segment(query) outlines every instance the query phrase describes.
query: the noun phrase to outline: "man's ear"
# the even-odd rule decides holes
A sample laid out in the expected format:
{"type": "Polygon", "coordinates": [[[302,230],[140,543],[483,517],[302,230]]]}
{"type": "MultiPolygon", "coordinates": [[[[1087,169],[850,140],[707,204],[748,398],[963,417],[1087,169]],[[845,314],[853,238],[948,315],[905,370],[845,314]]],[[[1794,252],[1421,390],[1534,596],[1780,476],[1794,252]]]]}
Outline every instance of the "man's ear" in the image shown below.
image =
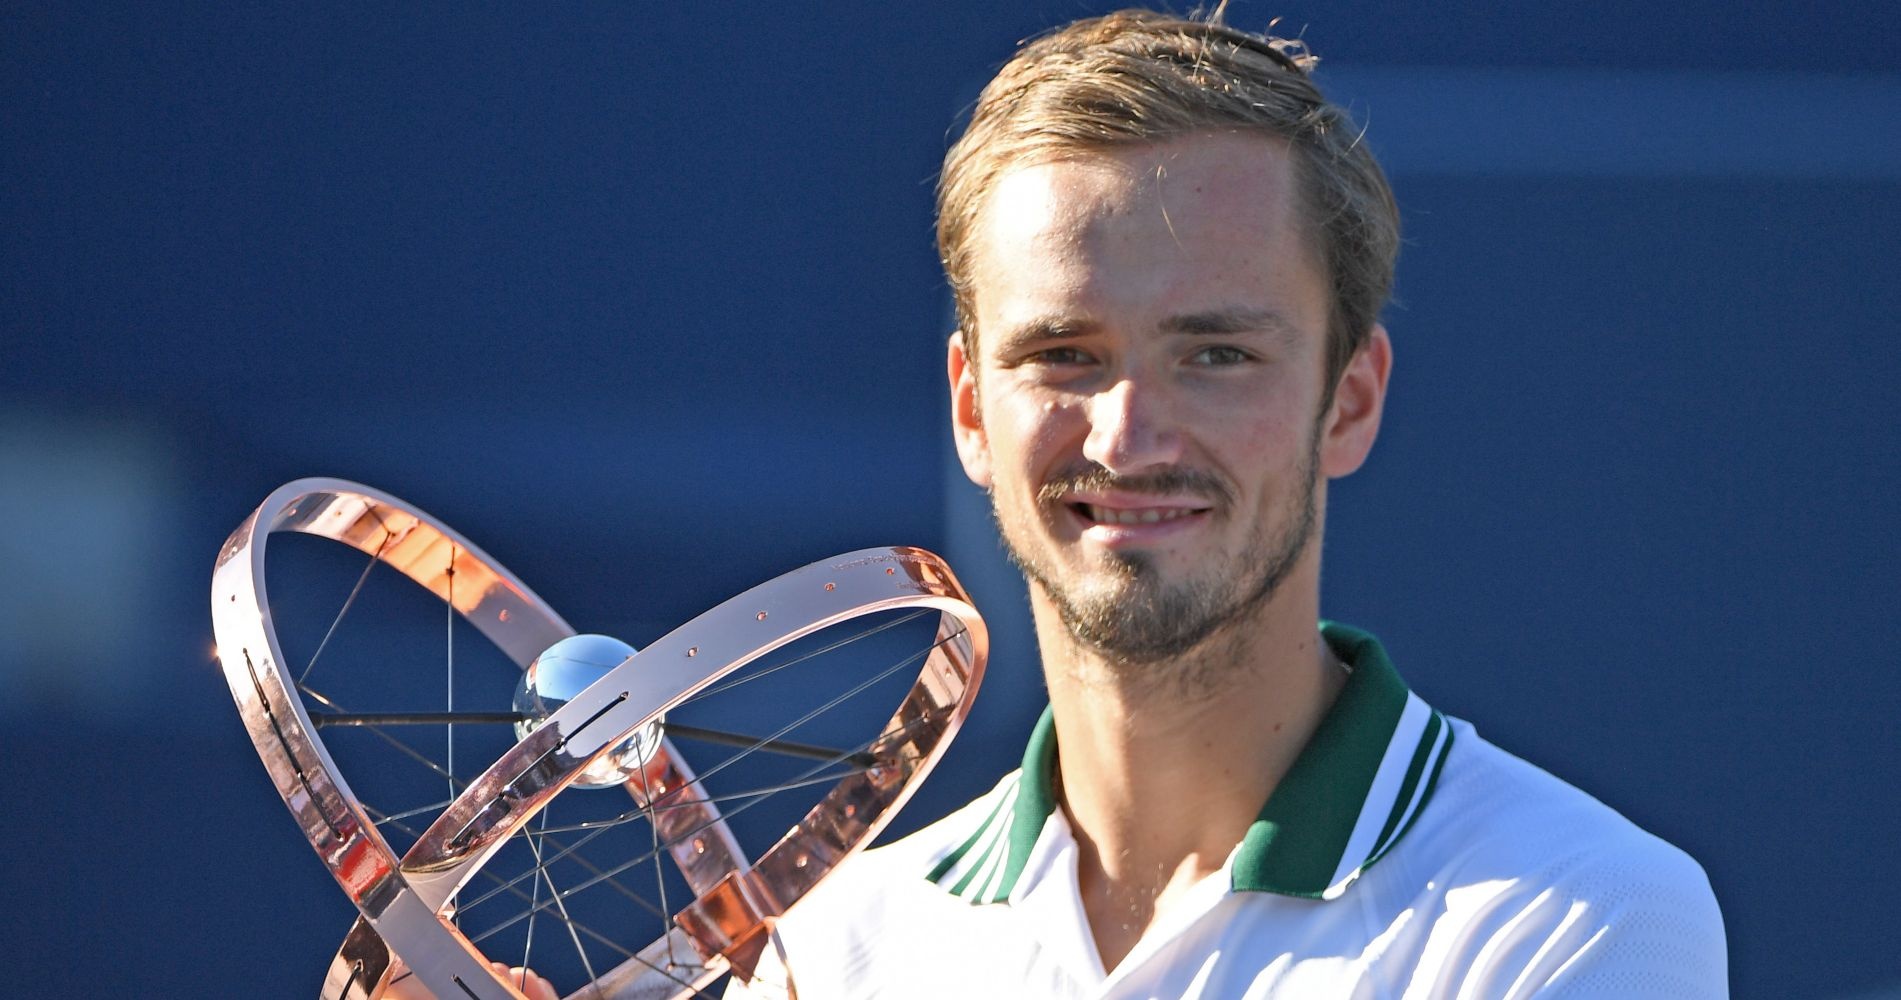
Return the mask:
{"type": "Polygon", "coordinates": [[[1339,378],[1320,443],[1320,472],[1329,479],[1350,475],[1363,464],[1377,436],[1392,362],[1392,350],[1387,330],[1375,323],[1365,344],[1353,355],[1339,378]]]}
{"type": "Polygon", "coordinates": [[[966,354],[964,336],[961,331],[950,334],[947,352],[947,370],[950,394],[952,431],[959,456],[968,477],[976,484],[987,489],[991,486],[991,470],[988,443],[983,427],[981,410],[978,398],[976,363],[966,354]]]}

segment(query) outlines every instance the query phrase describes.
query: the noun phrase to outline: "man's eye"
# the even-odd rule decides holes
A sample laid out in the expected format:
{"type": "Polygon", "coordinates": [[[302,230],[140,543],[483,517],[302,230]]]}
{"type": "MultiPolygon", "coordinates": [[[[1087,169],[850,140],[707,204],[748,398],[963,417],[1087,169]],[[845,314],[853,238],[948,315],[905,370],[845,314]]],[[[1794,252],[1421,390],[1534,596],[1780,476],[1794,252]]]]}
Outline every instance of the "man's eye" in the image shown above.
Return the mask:
{"type": "Polygon", "coordinates": [[[1088,354],[1076,347],[1052,347],[1037,351],[1025,358],[1026,363],[1059,366],[1086,364],[1091,360],[1088,354]]]}
{"type": "Polygon", "coordinates": [[[1190,359],[1196,364],[1220,366],[1242,364],[1250,360],[1252,356],[1244,349],[1228,346],[1213,346],[1203,348],[1195,352],[1190,359]]]}

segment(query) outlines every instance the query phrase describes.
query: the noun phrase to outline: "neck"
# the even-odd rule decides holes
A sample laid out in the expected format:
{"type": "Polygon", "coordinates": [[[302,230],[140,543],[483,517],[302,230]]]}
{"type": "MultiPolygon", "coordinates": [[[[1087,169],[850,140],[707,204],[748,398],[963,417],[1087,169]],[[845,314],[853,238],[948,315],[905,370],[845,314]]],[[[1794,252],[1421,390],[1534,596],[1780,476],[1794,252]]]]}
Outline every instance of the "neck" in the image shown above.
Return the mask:
{"type": "Polygon", "coordinates": [[[1274,598],[1173,662],[1121,664],[1074,642],[1044,594],[1032,595],[1057,733],[1061,800],[1080,847],[1079,879],[1085,908],[1106,970],[1115,966],[1174,897],[1222,867],[1330,707],[1346,676],[1317,632],[1317,581],[1291,579],[1274,598]]]}

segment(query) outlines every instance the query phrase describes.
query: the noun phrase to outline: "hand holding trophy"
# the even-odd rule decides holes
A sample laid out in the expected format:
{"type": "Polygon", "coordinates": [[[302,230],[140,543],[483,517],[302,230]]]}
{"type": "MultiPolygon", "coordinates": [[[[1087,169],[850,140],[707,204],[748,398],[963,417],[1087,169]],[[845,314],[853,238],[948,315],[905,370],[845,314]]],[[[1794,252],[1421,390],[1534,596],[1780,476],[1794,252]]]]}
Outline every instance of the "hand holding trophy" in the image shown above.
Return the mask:
{"type": "MultiPolygon", "coordinates": [[[[302,479],[275,490],[224,544],[212,580],[213,617],[220,661],[251,740],[301,830],[360,913],[328,970],[324,1000],[384,997],[398,961],[435,996],[497,1000],[542,994],[507,967],[528,965],[571,981],[566,996],[615,998],[697,996],[724,972],[750,980],[776,918],[883,827],[942,753],[967,714],[988,653],[985,626],[947,566],[931,553],[909,548],[862,549],[792,571],[724,602],[640,650],[607,636],[580,636],[533,592],[481,550],[427,514],[389,495],[342,480],[302,479]],[[378,565],[395,571],[439,600],[416,651],[368,604],[378,565]],[[454,641],[459,618],[490,642],[491,681],[461,680],[480,653],[454,641]],[[324,589],[296,574],[343,568],[355,584],[324,589]],[[337,593],[336,614],[287,607],[314,592],[337,593]],[[778,800],[803,790],[817,801],[773,825],[778,800]],[[312,547],[285,535],[337,541],[361,554],[346,567],[336,545],[312,547]],[[732,751],[689,765],[680,745],[732,751]],[[371,635],[351,645],[340,626],[353,615],[371,635]],[[534,943],[537,929],[558,939],[557,950],[534,943]],[[485,710],[465,707],[486,683],[485,710]],[[423,698],[440,699],[441,709],[411,710],[423,698]]],[[[408,586],[386,602],[415,620],[419,596],[408,586]]]]}

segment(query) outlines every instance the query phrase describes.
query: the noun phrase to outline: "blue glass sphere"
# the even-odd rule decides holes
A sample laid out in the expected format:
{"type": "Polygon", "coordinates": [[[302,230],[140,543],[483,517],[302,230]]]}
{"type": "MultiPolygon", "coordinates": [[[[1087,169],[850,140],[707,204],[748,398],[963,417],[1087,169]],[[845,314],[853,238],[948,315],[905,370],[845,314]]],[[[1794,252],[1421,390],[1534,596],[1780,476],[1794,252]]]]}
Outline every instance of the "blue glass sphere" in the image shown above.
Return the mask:
{"type": "MultiPolygon", "coordinates": [[[[525,717],[514,724],[518,738],[525,738],[570,700],[636,652],[634,647],[614,637],[591,634],[579,634],[562,639],[538,655],[524,671],[513,698],[513,709],[525,717]]],[[[616,787],[635,776],[657,749],[661,731],[657,720],[641,728],[594,761],[574,782],[575,787],[599,788],[616,787]]]]}

